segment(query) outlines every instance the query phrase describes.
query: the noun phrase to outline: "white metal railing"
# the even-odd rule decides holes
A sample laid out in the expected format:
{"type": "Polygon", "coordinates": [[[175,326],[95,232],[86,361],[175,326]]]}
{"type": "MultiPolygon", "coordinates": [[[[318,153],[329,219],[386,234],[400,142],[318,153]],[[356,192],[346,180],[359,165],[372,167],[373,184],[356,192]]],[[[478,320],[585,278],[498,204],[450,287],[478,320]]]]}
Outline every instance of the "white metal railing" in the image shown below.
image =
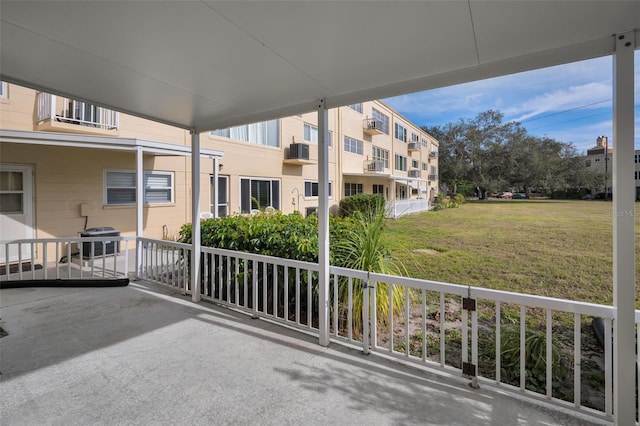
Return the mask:
{"type": "MultiPolygon", "coordinates": [[[[329,277],[329,334],[332,340],[360,346],[364,353],[382,353],[395,358],[467,377],[474,386],[481,383],[608,420],[613,419],[613,358],[612,333],[615,309],[608,306],[346,269],[331,266],[329,277]],[[588,329],[593,318],[600,318],[604,324],[604,346],[594,352],[593,335],[588,329]]],[[[198,258],[201,263],[201,298],[206,300],[319,335],[318,264],[221,249],[203,247],[198,258]]],[[[5,280],[40,278],[67,279],[126,276],[133,271],[140,278],[183,290],[186,295],[191,293],[190,275],[191,245],[170,241],[130,237],[75,237],[4,242],[6,254],[13,245],[19,249],[26,243],[30,248],[29,267],[26,271],[18,270],[5,275],[5,280]],[[97,257],[95,252],[109,254],[97,257]],[[38,261],[43,268],[33,267],[38,261]]],[[[640,324],[640,311],[636,311],[636,325],[640,324]]]]}
{"type": "Polygon", "coordinates": [[[107,130],[117,130],[119,126],[119,113],[115,111],[88,103],[58,96],[43,92],[38,92],[37,98],[38,122],[51,119],[66,123],[81,125],[99,128],[107,130]]]}
{"type": "Polygon", "coordinates": [[[6,281],[15,280],[116,278],[127,277],[134,263],[132,261],[134,255],[135,237],[112,237],[76,237],[14,240],[0,242],[4,248],[4,258],[0,268],[0,280],[6,281]],[[9,253],[16,253],[17,261],[10,261],[9,253]]]}
{"type": "Polygon", "coordinates": [[[293,327],[318,332],[318,311],[319,307],[317,291],[319,269],[317,264],[248,253],[203,247],[200,259],[202,276],[201,298],[225,305],[250,313],[253,317],[264,317],[293,327]]]}
{"type": "MultiPolygon", "coordinates": [[[[582,342],[585,338],[594,339],[585,327],[593,317],[604,321],[604,342],[612,342],[614,307],[423,280],[331,267],[331,335],[333,339],[362,346],[363,352],[378,352],[410,362],[468,377],[473,386],[482,383],[606,419],[612,420],[613,372],[612,344],[605,344],[600,354],[584,353],[582,342]],[[535,360],[538,370],[544,370],[543,377],[533,377],[531,351],[538,351],[535,360]],[[584,379],[586,374],[592,382],[604,384],[600,389],[588,389],[584,379]],[[516,364],[503,365],[509,353],[518,360],[516,364]],[[395,300],[396,309],[385,309],[388,300],[395,300]],[[599,400],[581,397],[589,394],[600,395],[599,400]],[[362,320],[354,322],[355,312],[361,312],[362,320]],[[601,364],[592,361],[593,356],[601,357],[601,364]],[[357,298],[357,292],[364,292],[357,298]]],[[[636,311],[636,324],[640,323],[640,311],[636,311]]]]}
{"type": "Polygon", "coordinates": [[[427,211],[428,209],[428,201],[425,197],[420,199],[415,199],[399,200],[388,202],[386,208],[387,212],[387,216],[391,218],[396,218],[407,215],[427,211]]]}
{"type": "Polygon", "coordinates": [[[136,246],[137,258],[137,265],[136,276],[141,279],[181,289],[187,294],[191,292],[189,260],[191,259],[192,245],[171,241],[138,237],[136,246]]]}

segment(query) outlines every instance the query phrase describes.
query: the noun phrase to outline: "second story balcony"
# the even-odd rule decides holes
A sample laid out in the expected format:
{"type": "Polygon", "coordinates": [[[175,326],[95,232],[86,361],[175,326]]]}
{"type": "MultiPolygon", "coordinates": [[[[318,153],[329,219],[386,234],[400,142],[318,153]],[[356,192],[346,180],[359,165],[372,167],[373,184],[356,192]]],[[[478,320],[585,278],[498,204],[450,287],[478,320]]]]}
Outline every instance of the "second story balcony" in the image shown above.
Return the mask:
{"type": "Polygon", "coordinates": [[[428,176],[428,180],[430,181],[434,181],[438,180],[438,175],[436,174],[429,174],[428,176]]]}
{"type": "Polygon", "coordinates": [[[438,158],[438,151],[432,151],[429,153],[429,157],[432,158],[438,158]]]}
{"type": "Polygon", "coordinates": [[[408,172],[408,176],[411,177],[417,178],[421,177],[421,170],[417,169],[410,169],[408,172]]]}
{"type": "Polygon", "coordinates": [[[408,151],[410,152],[415,151],[419,151],[421,147],[420,142],[416,142],[414,141],[408,143],[408,151]]]}
{"type": "Polygon", "coordinates": [[[60,131],[72,133],[88,133],[104,135],[117,135],[119,126],[119,113],[115,111],[88,103],[54,95],[43,92],[38,92],[37,97],[37,130],[56,131],[60,131]]]}
{"type": "Polygon", "coordinates": [[[370,118],[366,118],[363,122],[363,129],[364,133],[371,135],[378,135],[384,133],[382,121],[376,119],[370,118]]]}
{"type": "Polygon", "coordinates": [[[378,160],[365,160],[363,164],[363,168],[365,173],[380,173],[384,172],[385,166],[384,161],[378,160]]]}

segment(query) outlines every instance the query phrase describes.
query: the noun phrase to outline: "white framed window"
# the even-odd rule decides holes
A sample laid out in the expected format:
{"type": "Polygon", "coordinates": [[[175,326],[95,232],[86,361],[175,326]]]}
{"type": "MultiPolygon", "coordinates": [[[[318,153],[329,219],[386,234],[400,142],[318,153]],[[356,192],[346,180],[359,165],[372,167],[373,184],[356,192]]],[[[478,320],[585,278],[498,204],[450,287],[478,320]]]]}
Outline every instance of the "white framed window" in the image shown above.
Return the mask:
{"type": "Polygon", "coordinates": [[[249,213],[255,209],[263,209],[270,206],[280,211],[280,179],[242,177],[240,180],[240,213],[249,213]]]}
{"type": "Polygon", "coordinates": [[[279,120],[273,120],[255,123],[223,129],[212,131],[209,133],[214,136],[220,136],[239,141],[260,145],[275,147],[280,147],[279,126],[279,120]]]}
{"type": "Polygon", "coordinates": [[[8,97],[8,85],[6,82],[2,81],[0,83],[0,98],[5,99],[9,98],[8,97]]]}
{"type": "Polygon", "coordinates": [[[384,185],[380,184],[373,184],[372,189],[372,193],[375,194],[380,195],[384,197],[384,185]]]}
{"type": "Polygon", "coordinates": [[[385,168],[389,168],[389,151],[375,146],[374,146],[372,148],[372,160],[377,161],[381,161],[385,164],[384,165],[385,168]]]}
{"type": "MultiPolygon", "coordinates": [[[[319,195],[319,185],[317,181],[304,181],[304,198],[316,197],[320,196],[319,195]]],[[[332,196],[332,182],[329,182],[328,189],[328,194],[330,199],[332,196]]]]}
{"type": "Polygon", "coordinates": [[[411,137],[411,141],[414,142],[419,142],[420,138],[419,140],[419,135],[415,133],[412,133],[411,137]]]}
{"type": "Polygon", "coordinates": [[[349,183],[345,182],[344,185],[344,196],[346,197],[358,194],[361,194],[363,191],[363,185],[360,183],[349,183]]]}
{"type": "Polygon", "coordinates": [[[348,105],[348,107],[357,112],[362,113],[363,111],[362,107],[362,103],[354,103],[356,104],[352,104],[348,105]]]}
{"type": "Polygon", "coordinates": [[[412,168],[417,169],[419,168],[419,161],[417,160],[412,160],[412,168]]]}
{"type": "MultiPolygon", "coordinates": [[[[131,205],[136,203],[136,175],[135,171],[125,170],[105,170],[104,177],[104,197],[103,201],[105,205],[131,205]]],[[[173,172],[150,171],[145,171],[143,180],[144,184],[144,204],[172,204],[174,201],[174,176],[173,172]]]]}
{"type": "Polygon", "coordinates": [[[357,140],[347,136],[345,136],[344,139],[344,149],[345,151],[353,153],[362,155],[363,153],[363,142],[359,140],[357,140]]]}
{"type": "MultiPolygon", "coordinates": [[[[318,142],[318,130],[317,126],[308,123],[304,123],[303,135],[304,141],[317,144],[318,142]]],[[[328,131],[328,145],[332,147],[332,131],[328,131]]]]}
{"type": "Polygon", "coordinates": [[[395,155],[395,169],[399,171],[406,171],[407,169],[407,157],[396,154],[395,155]]]}
{"type": "Polygon", "coordinates": [[[437,170],[436,166],[432,165],[431,164],[431,169],[430,174],[435,175],[437,175],[437,170]]]}
{"type": "Polygon", "coordinates": [[[304,140],[308,142],[314,143],[318,143],[318,127],[307,123],[304,123],[304,140]]]}
{"type": "Polygon", "coordinates": [[[380,122],[381,126],[380,130],[386,134],[389,134],[389,117],[381,112],[374,108],[372,108],[372,118],[380,122]]]}
{"type": "Polygon", "coordinates": [[[407,141],[407,129],[403,126],[395,122],[394,127],[394,134],[395,138],[402,141],[406,143],[407,141]]]}
{"type": "Polygon", "coordinates": [[[426,139],[423,139],[422,138],[421,143],[423,147],[427,147],[428,145],[428,143],[426,139]]]}
{"type": "Polygon", "coordinates": [[[428,169],[428,164],[426,162],[422,162],[422,169],[423,171],[427,171],[428,169]]]}

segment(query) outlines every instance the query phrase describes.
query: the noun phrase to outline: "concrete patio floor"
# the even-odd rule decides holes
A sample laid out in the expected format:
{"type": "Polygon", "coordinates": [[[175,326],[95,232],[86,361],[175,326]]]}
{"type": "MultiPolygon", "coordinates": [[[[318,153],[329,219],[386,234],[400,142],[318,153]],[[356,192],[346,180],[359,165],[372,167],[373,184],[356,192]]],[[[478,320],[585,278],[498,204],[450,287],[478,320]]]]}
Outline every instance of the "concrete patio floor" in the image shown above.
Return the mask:
{"type": "Polygon", "coordinates": [[[330,424],[371,425],[578,425],[591,424],[584,419],[505,395],[486,388],[470,389],[464,381],[439,375],[332,343],[329,348],[318,346],[316,338],[206,303],[194,304],[174,290],[139,281],[127,287],[66,289],[37,288],[0,290],[1,325],[9,334],[0,339],[0,424],[7,425],[169,424],[174,425],[224,424],[245,425],[326,425],[330,424]]]}

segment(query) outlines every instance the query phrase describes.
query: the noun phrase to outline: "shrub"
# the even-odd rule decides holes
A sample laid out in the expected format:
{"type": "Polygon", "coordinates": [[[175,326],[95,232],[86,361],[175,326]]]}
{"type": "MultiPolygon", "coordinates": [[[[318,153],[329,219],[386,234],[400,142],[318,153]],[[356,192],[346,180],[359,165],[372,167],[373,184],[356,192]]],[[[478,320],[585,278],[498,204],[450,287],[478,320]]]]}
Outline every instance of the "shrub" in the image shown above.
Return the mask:
{"type": "Polygon", "coordinates": [[[359,194],[347,197],[346,197],[341,200],[339,206],[339,212],[341,217],[348,217],[353,215],[357,211],[364,213],[365,215],[369,215],[380,210],[384,212],[385,206],[385,200],[381,195],[375,194],[359,194]]]}
{"type": "Polygon", "coordinates": [[[459,205],[463,204],[466,200],[464,195],[460,193],[459,193],[457,194],[456,194],[453,200],[454,201],[459,205]]]}

